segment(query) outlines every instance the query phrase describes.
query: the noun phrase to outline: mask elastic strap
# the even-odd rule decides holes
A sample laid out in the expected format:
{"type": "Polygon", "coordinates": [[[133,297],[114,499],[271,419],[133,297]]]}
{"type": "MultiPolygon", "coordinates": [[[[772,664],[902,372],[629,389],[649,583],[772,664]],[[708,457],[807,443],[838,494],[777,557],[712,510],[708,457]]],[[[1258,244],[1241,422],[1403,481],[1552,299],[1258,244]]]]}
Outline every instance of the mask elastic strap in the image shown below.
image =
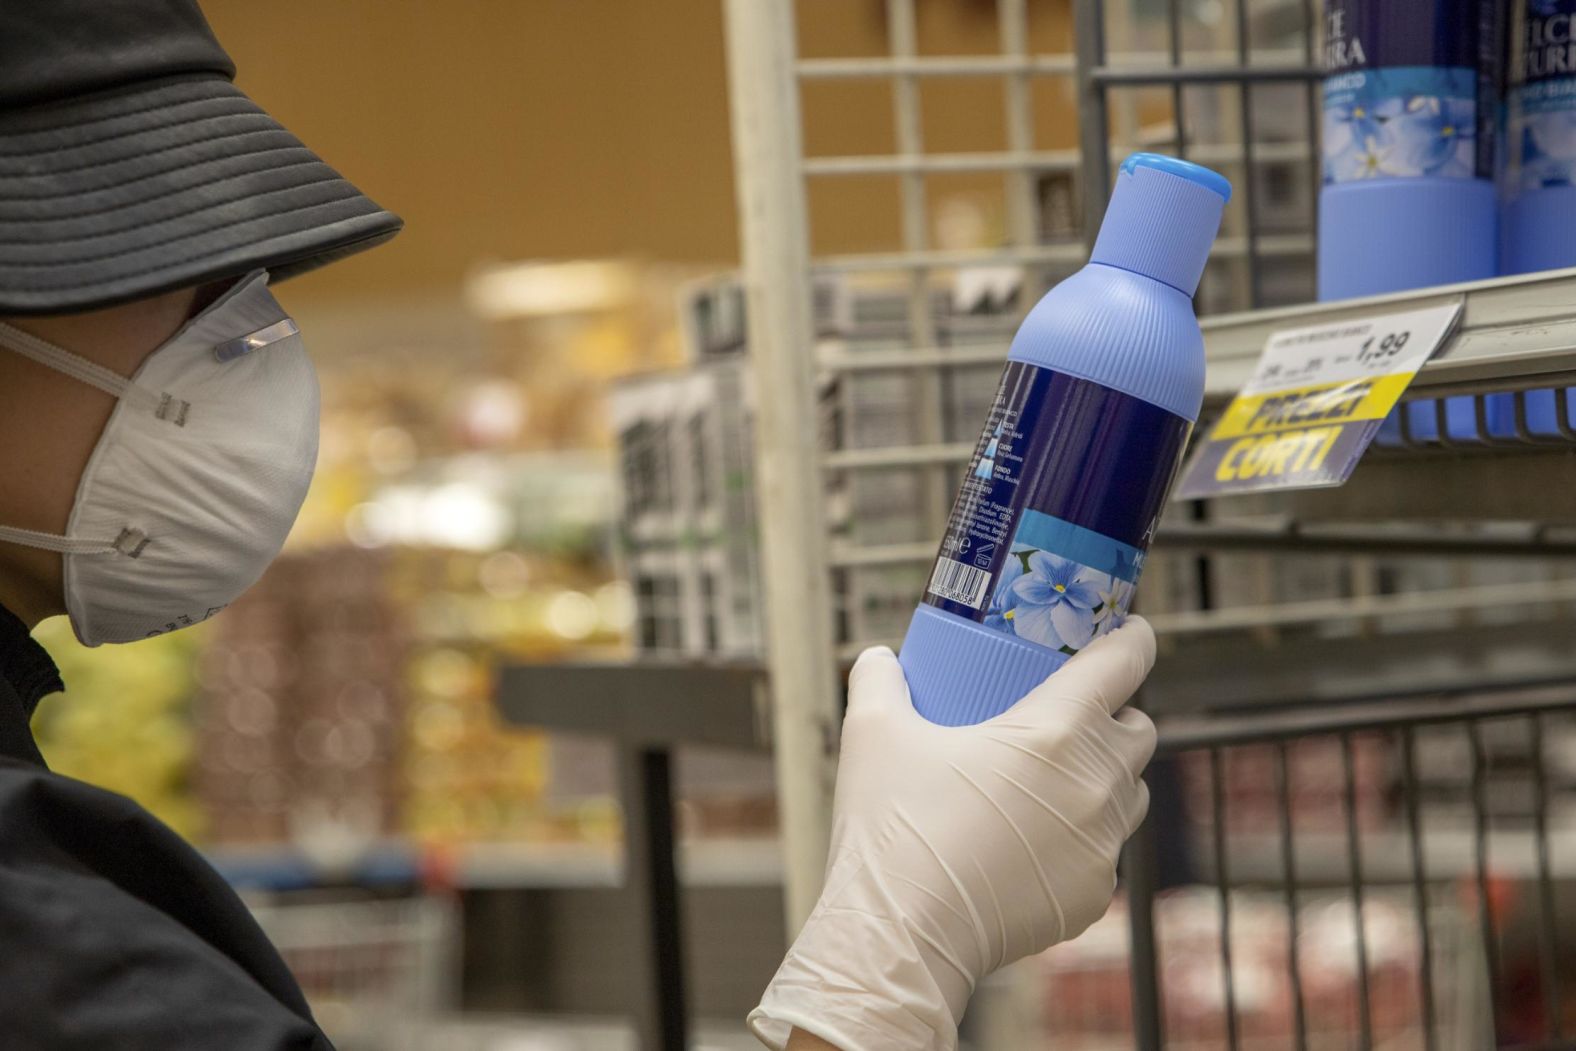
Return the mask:
{"type": "Polygon", "coordinates": [[[11,527],[0,526],[0,540],[34,548],[66,554],[107,554],[122,551],[122,545],[116,540],[99,540],[87,538],[75,538],[11,527]]]}
{"type": "Polygon", "coordinates": [[[190,408],[190,404],[167,393],[155,393],[96,363],[5,323],[0,323],[0,346],[85,384],[183,427],[190,408]]]}

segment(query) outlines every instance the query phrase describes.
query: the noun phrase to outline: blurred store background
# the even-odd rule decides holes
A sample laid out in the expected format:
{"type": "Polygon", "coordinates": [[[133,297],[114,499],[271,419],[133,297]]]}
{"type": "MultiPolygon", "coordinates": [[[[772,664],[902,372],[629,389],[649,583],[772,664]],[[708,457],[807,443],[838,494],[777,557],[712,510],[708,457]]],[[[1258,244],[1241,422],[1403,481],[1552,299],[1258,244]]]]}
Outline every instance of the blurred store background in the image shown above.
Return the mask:
{"type": "MultiPolygon", "coordinates": [[[[127,648],[82,649],[62,619],[40,632],[70,690],[40,707],[35,729],[52,768],[131,795],[202,847],[257,907],[340,1047],[548,1051],[631,1047],[648,902],[621,895],[624,822],[617,746],[601,737],[506,726],[497,705],[500,668],[634,659],[758,661],[764,639],[749,381],[722,0],[202,1],[249,94],[408,224],[395,242],[281,287],[323,375],[323,436],[317,479],[285,556],[247,597],[208,625],[127,648]]],[[[1225,1002],[1245,1048],[1290,1048],[1295,1023],[1317,1048],[1482,1048],[1481,901],[1521,937],[1501,945],[1505,1007],[1542,1019],[1546,993],[1527,916],[1533,818],[1571,827],[1576,735],[1552,719],[1532,764],[1520,725],[1468,740],[1451,728],[1294,744],[1183,754],[1161,816],[1192,855],[1177,871],[1211,876],[1218,829],[1232,835],[1232,973],[1220,961],[1223,892],[1187,885],[1161,895],[1155,919],[1169,1047],[1225,1048],[1225,1002]],[[1517,839],[1509,872],[1474,880],[1472,746],[1513,776],[1489,808],[1517,839]],[[1419,786],[1435,827],[1433,908],[1418,905],[1403,836],[1419,786]],[[1306,885],[1282,908],[1283,812],[1296,824],[1306,885]],[[1359,842],[1378,886],[1356,904],[1346,876],[1359,842]],[[1531,802],[1533,771],[1560,793],[1547,813],[1531,802]],[[1419,977],[1439,986],[1436,1004],[1418,999],[1419,977]]],[[[1078,94],[1071,75],[1024,77],[1027,123],[1013,127],[1000,75],[926,78],[896,106],[891,76],[806,78],[801,95],[806,156],[832,159],[808,186],[811,251],[820,258],[930,251],[967,257],[1027,242],[1039,257],[927,270],[918,313],[912,267],[848,266],[813,285],[815,338],[844,359],[928,344],[974,351],[924,389],[940,417],[918,420],[914,374],[856,370],[827,377],[820,394],[825,445],[847,452],[972,441],[1015,324],[1043,288],[1084,259],[1078,94]],[[1032,170],[944,162],[928,172],[917,212],[903,170],[835,161],[899,153],[903,105],[914,105],[925,152],[949,157],[1025,148],[1041,160],[1032,170]]],[[[1161,552],[1146,575],[1141,608],[1175,618],[1176,639],[1225,631],[1201,610],[1305,602],[1304,612],[1239,630],[1254,645],[1432,632],[1492,635],[1533,602],[1540,616],[1570,616],[1569,565],[1515,558],[1395,562],[1330,553],[1296,558],[1161,552]],[[1316,605],[1424,589],[1449,590],[1457,603],[1345,616],[1316,605]],[[1493,603],[1461,597],[1487,583],[1502,586],[1493,603]]],[[[673,773],[693,1047],[750,1047],[741,1022],[785,948],[781,860],[771,759],[761,751],[679,746],[673,773]]],[[[969,1040],[976,1049],[1132,1047],[1129,928],[1122,900],[1094,931],[982,990],[969,1040]]],[[[1273,82],[1255,94],[1257,232],[1266,255],[1217,253],[1199,298],[1201,312],[1310,299],[1314,132],[1300,83],[1273,82]]],[[[1004,47],[996,0],[797,0],[798,54],[831,61],[889,54],[894,10],[912,10],[917,56],[998,55],[1004,47]]],[[[893,469],[829,474],[829,532],[850,545],[932,544],[954,482],[952,468],[900,461],[893,469]]],[[[927,567],[916,561],[844,565],[833,574],[833,630],[842,653],[902,635],[927,567]]],[[[1163,50],[1168,24],[1197,49],[1237,39],[1235,7],[1213,0],[1106,4],[1111,50],[1163,50]]],[[[1235,87],[1190,85],[1194,153],[1241,165],[1235,87]]],[[[1112,140],[1163,148],[1178,135],[1170,87],[1131,88],[1112,109],[1112,140]]],[[[1073,0],[1027,0],[1023,51],[1073,68],[1073,0]]],[[[1250,3],[1255,49],[1303,54],[1304,4],[1250,3]]],[[[1248,219],[1235,201],[1224,231],[1241,240],[1248,219]]]]}

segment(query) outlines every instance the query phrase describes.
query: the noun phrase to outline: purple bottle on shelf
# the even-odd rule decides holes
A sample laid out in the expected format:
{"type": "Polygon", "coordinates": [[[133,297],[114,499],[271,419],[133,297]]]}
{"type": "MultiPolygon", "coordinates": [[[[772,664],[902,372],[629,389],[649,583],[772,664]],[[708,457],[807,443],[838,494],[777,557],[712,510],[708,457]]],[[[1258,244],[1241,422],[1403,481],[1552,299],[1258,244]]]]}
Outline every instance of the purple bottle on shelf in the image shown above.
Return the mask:
{"type": "MultiPolygon", "coordinates": [[[[1324,184],[1320,195],[1318,233],[1318,298],[1338,300],[1490,278],[1497,274],[1497,203],[1495,161],[1503,48],[1503,12],[1498,0],[1326,0],[1325,17],[1322,150],[1324,184]]],[[[1439,412],[1435,401],[1413,401],[1398,407],[1382,426],[1376,441],[1387,446],[1401,443],[1400,415],[1405,411],[1411,435],[1426,441],[1440,438],[1439,412]]],[[[1472,396],[1445,398],[1445,436],[1470,441],[1479,434],[1472,396]]],[[[1509,399],[1491,395],[1486,411],[1492,422],[1509,399]]]]}
{"type": "MultiPolygon", "coordinates": [[[[1576,0],[1512,0],[1511,45],[1506,98],[1505,145],[1502,168],[1501,269],[1507,275],[1576,266],[1576,64],[1576,0]]],[[[1576,422],[1576,388],[1532,390],[1526,396],[1526,422],[1531,433],[1547,436],[1560,434],[1558,399],[1566,402],[1567,421],[1576,422]]],[[[1515,433],[1513,409],[1503,413],[1498,430],[1506,435],[1515,433]]]]}

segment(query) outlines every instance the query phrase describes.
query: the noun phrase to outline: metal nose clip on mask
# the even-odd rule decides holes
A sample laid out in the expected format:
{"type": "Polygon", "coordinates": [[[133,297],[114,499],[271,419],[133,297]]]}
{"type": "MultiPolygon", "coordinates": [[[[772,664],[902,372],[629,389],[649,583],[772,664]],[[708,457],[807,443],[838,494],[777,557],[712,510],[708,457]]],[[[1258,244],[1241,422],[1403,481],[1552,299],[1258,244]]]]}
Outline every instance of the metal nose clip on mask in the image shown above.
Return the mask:
{"type": "Polygon", "coordinates": [[[116,406],[81,477],[65,536],[0,526],[0,541],[62,553],[66,607],[76,635],[86,646],[133,641],[193,625],[214,615],[250,587],[278,554],[300,510],[316,465],[320,406],[317,376],[296,327],[267,289],[267,273],[259,271],[242,280],[149,356],[129,380],[73,353],[0,323],[0,350],[10,351],[116,397],[116,406]]]}

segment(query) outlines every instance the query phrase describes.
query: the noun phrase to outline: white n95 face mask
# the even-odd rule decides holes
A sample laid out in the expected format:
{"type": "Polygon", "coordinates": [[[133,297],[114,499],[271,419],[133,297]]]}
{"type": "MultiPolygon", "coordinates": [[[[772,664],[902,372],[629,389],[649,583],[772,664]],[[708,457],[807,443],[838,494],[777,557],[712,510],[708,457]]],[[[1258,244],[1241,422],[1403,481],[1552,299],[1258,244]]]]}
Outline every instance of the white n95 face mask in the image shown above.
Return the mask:
{"type": "Polygon", "coordinates": [[[259,271],[243,279],[148,357],[130,380],[10,326],[0,324],[0,347],[114,395],[119,400],[85,469],[64,536],[0,526],[0,540],[63,553],[65,604],[77,637],[88,647],[151,637],[207,620],[249,588],[278,554],[300,510],[315,467],[319,422],[318,378],[294,323],[267,290],[267,273],[259,271]]]}

